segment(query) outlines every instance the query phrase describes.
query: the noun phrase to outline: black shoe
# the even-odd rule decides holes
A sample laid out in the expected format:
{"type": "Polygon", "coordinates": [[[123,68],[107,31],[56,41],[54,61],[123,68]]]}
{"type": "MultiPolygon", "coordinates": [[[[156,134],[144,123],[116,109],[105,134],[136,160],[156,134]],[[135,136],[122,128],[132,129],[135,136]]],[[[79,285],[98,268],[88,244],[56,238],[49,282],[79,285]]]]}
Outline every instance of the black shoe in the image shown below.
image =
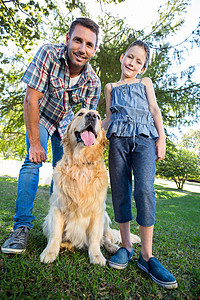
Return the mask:
{"type": "Polygon", "coordinates": [[[14,231],[4,243],[1,249],[2,252],[8,254],[16,254],[24,252],[26,247],[29,234],[29,230],[28,227],[24,226],[21,226],[14,231]]]}

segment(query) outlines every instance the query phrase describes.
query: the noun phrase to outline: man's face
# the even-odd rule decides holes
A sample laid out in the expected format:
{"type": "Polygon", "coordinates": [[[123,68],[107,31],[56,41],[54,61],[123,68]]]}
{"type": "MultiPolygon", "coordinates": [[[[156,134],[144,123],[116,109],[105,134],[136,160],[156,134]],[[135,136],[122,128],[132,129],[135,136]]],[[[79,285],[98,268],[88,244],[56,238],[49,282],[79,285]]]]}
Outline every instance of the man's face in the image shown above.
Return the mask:
{"type": "Polygon", "coordinates": [[[77,24],[74,29],[71,36],[70,37],[68,32],[66,38],[66,44],[68,48],[68,63],[70,71],[70,77],[74,77],[80,74],[84,66],[91,58],[94,54],[96,50],[96,42],[97,36],[96,38],[96,33],[90,30],[90,29],[79,24],[77,24]]]}

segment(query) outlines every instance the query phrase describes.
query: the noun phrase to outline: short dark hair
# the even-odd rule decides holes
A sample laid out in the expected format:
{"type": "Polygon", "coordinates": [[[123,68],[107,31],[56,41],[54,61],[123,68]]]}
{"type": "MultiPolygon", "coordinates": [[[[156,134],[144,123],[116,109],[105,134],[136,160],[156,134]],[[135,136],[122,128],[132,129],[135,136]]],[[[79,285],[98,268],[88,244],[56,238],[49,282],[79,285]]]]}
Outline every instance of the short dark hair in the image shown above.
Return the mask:
{"type": "Polygon", "coordinates": [[[96,34],[96,46],[98,43],[99,27],[94,21],[89,18],[79,17],[81,18],[78,18],[74,21],[72,23],[69,29],[69,36],[71,36],[73,32],[76,25],[79,24],[87,28],[88,28],[96,34]]]}
{"type": "Polygon", "coordinates": [[[150,58],[150,49],[148,45],[148,44],[141,40],[137,40],[132,43],[130,45],[127,49],[126,51],[127,51],[134,46],[138,46],[144,49],[146,53],[146,61],[143,67],[146,69],[148,64],[148,62],[150,58]]]}

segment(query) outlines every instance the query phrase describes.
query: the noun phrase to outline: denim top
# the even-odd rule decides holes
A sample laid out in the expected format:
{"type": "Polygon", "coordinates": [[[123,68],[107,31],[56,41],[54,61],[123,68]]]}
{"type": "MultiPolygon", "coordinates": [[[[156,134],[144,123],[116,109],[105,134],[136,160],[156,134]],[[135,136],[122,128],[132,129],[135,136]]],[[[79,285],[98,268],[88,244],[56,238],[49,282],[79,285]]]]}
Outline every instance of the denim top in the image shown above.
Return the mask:
{"type": "Polygon", "coordinates": [[[111,121],[108,128],[107,133],[108,140],[112,135],[124,137],[134,137],[138,135],[143,134],[151,138],[156,139],[158,136],[157,130],[156,130],[152,116],[149,110],[148,102],[145,85],[138,81],[138,83],[126,84],[114,87],[112,85],[111,98],[111,104],[110,108],[111,112],[111,121]]]}

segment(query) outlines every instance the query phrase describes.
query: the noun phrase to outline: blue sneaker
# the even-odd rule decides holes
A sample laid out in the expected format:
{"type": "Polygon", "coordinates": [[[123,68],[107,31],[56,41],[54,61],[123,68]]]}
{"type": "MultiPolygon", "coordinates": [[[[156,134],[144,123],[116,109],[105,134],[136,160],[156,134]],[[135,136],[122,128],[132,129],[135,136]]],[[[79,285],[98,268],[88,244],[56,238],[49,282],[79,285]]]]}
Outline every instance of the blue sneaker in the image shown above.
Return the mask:
{"type": "Polygon", "coordinates": [[[173,275],[163,267],[161,263],[154,257],[150,258],[148,262],[147,262],[142,258],[141,251],[139,254],[139,258],[137,263],[138,267],[144,271],[151,276],[152,280],[157,284],[167,289],[171,289],[179,287],[178,286],[177,282],[173,275]]]}
{"type": "Polygon", "coordinates": [[[112,256],[109,262],[109,266],[113,268],[119,269],[123,269],[127,267],[129,260],[132,258],[133,254],[133,249],[130,253],[126,248],[122,247],[120,248],[119,248],[117,252],[112,256]]]}

